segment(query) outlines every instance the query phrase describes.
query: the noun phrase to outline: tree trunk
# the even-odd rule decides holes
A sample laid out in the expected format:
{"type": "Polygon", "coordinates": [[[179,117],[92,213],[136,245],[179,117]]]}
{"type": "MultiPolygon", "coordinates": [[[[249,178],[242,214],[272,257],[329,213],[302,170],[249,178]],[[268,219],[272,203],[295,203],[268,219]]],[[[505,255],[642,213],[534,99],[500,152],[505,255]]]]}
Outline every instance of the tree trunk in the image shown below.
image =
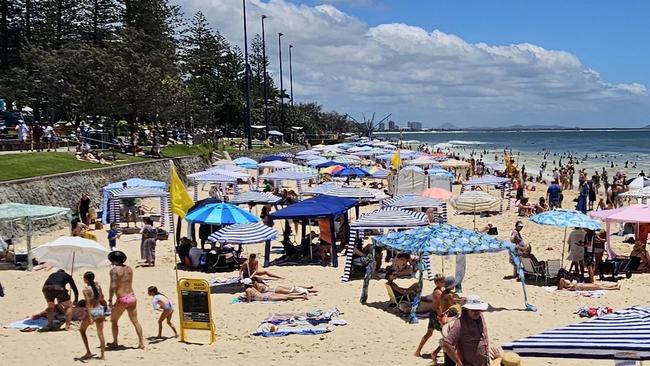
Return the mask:
{"type": "Polygon", "coordinates": [[[0,69],[5,70],[9,69],[8,47],[9,39],[8,14],[9,10],[8,3],[9,0],[0,0],[0,58],[0,69]]]}

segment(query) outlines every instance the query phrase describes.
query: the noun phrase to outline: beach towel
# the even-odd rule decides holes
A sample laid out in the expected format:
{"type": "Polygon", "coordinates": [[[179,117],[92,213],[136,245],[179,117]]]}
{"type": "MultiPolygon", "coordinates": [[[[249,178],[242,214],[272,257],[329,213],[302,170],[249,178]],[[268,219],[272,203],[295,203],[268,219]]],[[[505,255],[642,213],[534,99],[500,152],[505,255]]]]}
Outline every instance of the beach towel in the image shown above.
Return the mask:
{"type": "Polygon", "coordinates": [[[605,296],[605,290],[585,291],[575,291],[559,290],[554,286],[547,286],[543,287],[546,292],[552,293],[559,294],[567,296],[581,296],[593,298],[600,298],[605,296]]]}
{"type": "Polygon", "coordinates": [[[214,286],[222,286],[240,284],[240,278],[236,276],[232,277],[222,278],[211,278],[209,282],[211,287],[214,286]]]}
{"type": "Polygon", "coordinates": [[[342,313],[336,308],[332,309],[326,310],[315,309],[305,313],[277,313],[269,314],[269,316],[261,322],[262,324],[267,323],[277,325],[290,325],[303,324],[317,325],[325,323],[330,323],[332,319],[337,317],[342,313]]]}
{"type": "MultiPolygon", "coordinates": [[[[246,304],[247,302],[239,296],[237,297],[232,298],[230,304],[246,304]]],[[[255,303],[266,304],[276,304],[281,302],[283,301],[254,301],[255,303]]]]}
{"type": "Polygon", "coordinates": [[[24,319],[16,321],[4,326],[4,328],[11,329],[16,329],[24,331],[29,330],[37,330],[46,328],[48,324],[48,321],[46,317],[41,317],[34,319],[32,319],[29,317],[24,319]]]}
{"type": "Polygon", "coordinates": [[[295,328],[291,327],[283,328],[277,328],[276,326],[266,323],[260,325],[255,331],[251,333],[253,335],[267,337],[280,337],[287,336],[292,334],[303,335],[317,335],[331,332],[333,330],[328,327],[305,327],[295,328]]]}

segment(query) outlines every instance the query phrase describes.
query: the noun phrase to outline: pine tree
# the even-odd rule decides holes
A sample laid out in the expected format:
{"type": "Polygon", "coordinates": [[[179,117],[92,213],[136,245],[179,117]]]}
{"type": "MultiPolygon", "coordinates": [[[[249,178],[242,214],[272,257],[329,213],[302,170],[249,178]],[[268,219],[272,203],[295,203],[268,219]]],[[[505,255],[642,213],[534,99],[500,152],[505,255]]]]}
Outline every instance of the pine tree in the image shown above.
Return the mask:
{"type": "Polygon", "coordinates": [[[120,18],[121,8],[120,4],[115,0],[81,0],[81,17],[80,30],[81,40],[99,46],[113,38],[118,27],[118,22],[120,18]]]}

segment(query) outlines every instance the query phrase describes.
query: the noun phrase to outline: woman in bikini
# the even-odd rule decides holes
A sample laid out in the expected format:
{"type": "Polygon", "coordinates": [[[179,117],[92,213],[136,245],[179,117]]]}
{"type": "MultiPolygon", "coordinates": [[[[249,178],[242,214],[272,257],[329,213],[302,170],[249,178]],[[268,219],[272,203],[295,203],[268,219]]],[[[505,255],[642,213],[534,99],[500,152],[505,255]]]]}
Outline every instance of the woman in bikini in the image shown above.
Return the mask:
{"type": "Polygon", "coordinates": [[[100,343],[101,354],[100,359],[105,359],[105,348],[106,348],[103,330],[105,311],[107,305],[101,287],[95,280],[95,276],[93,272],[86,272],[83,277],[86,285],[82,292],[84,296],[87,311],[87,315],[83,320],[80,327],[80,333],[86,350],[86,354],[80,358],[83,360],[94,357],[90,350],[86,333],[87,328],[93,323],[95,323],[97,328],[97,333],[100,343]]]}
{"type": "Polygon", "coordinates": [[[585,291],[608,290],[620,290],[620,283],[580,283],[566,279],[567,271],[562,269],[558,272],[557,285],[557,290],[578,291],[585,291]]]}
{"type": "Polygon", "coordinates": [[[254,288],[258,290],[259,292],[264,293],[289,294],[309,294],[316,293],[319,291],[310,286],[292,286],[294,287],[277,286],[271,287],[265,284],[261,281],[256,278],[252,280],[254,288]]]}
{"type": "Polygon", "coordinates": [[[256,253],[251,253],[248,260],[244,260],[240,267],[240,279],[251,278],[256,277],[265,276],[278,279],[282,279],[283,278],[270,272],[265,270],[259,270],[259,263],[256,258],[256,253]]]}
{"type": "Polygon", "coordinates": [[[244,286],[245,290],[244,298],[246,302],[261,301],[285,301],[294,300],[298,299],[307,300],[308,298],[306,294],[278,294],[269,292],[265,293],[262,293],[254,287],[252,280],[248,278],[243,281],[244,286]]]}

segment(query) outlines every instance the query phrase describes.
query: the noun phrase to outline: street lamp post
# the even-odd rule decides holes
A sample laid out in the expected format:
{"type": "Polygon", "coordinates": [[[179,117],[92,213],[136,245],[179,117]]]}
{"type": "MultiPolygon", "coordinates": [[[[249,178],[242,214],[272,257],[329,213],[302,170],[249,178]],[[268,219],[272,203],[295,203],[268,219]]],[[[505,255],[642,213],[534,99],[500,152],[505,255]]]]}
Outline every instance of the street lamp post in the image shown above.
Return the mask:
{"type": "Polygon", "coordinates": [[[283,33],[278,33],[279,50],[279,60],[280,82],[280,113],[281,127],[283,135],[283,139],[284,141],[285,125],[285,121],[284,100],[283,77],[282,62],[282,53],[281,51],[282,47],[281,38],[283,35],[283,33]]]}
{"type": "Polygon", "coordinates": [[[244,38],[245,72],[245,81],[246,89],[245,93],[246,99],[246,113],[245,118],[247,130],[247,146],[249,150],[252,149],[252,142],[251,119],[251,108],[250,85],[249,62],[248,56],[247,29],[245,0],[242,0],[243,18],[244,38]]]}
{"type": "Polygon", "coordinates": [[[290,104],[293,109],[293,87],[292,68],[292,51],[293,45],[289,45],[289,57],[290,77],[290,104]]]}
{"type": "Polygon", "coordinates": [[[263,58],[263,79],[264,87],[263,85],[264,108],[265,134],[265,138],[268,140],[269,136],[268,134],[269,130],[268,101],[268,94],[267,71],[267,65],[265,39],[265,34],[264,19],[268,17],[262,14],[261,19],[262,28],[263,58]]]}

